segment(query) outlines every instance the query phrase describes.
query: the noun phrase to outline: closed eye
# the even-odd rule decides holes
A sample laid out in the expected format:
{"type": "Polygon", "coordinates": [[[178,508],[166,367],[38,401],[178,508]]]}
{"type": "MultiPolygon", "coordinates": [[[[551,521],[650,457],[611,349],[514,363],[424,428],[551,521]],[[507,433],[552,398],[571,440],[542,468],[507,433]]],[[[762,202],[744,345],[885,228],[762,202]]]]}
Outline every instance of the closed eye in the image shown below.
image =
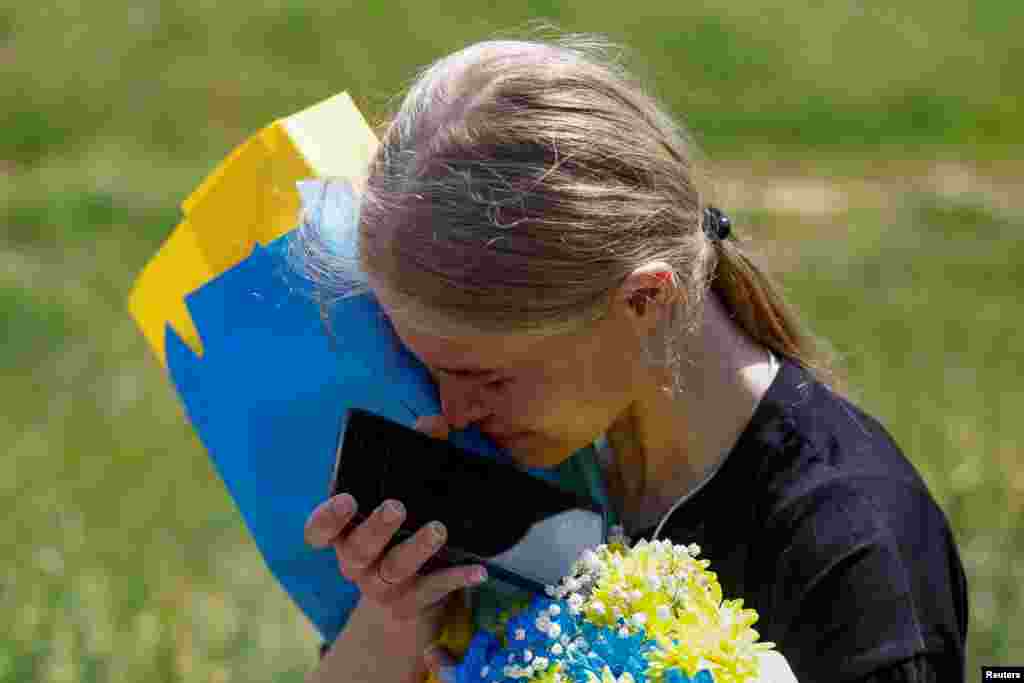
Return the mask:
{"type": "MultiPolygon", "coordinates": [[[[439,383],[439,376],[442,372],[450,375],[463,377],[468,375],[467,374],[459,371],[455,372],[441,369],[437,369],[427,366],[436,383],[439,383]]],[[[511,380],[508,378],[503,378],[489,381],[484,384],[485,387],[491,390],[499,390],[507,386],[507,385],[511,380]]],[[[467,373],[470,377],[474,373],[467,373]]]]}

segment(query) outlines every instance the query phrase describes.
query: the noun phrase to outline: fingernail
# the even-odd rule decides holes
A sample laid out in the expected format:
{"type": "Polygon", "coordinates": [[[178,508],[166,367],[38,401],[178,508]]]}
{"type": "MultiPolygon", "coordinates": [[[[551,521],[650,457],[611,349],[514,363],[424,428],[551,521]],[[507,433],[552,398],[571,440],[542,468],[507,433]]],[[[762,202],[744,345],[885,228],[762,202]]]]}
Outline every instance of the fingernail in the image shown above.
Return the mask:
{"type": "Polygon", "coordinates": [[[401,515],[403,511],[402,505],[398,501],[388,500],[382,505],[382,515],[386,521],[396,521],[401,515]]]}
{"type": "Polygon", "coordinates": [[[440,646],[436,644],[432,644],[423,651],[422,656],[425,664],[432,672],[436,672],[440,664],[439,658],[440,646]]]}
{"type": "Polygon", "coordinates": [[[353,497],[349,494],[345,493],[336,497],[333,504],[335,513],[340,516],[347,516],[353,511],[355,502],[353,497]]]}
{"type": "Polygon", "coordinates": [[[432,539],[436,543],[444,539],[445,535],[445,527],[439,522],[435,521],[428,524],[432,539]]]}

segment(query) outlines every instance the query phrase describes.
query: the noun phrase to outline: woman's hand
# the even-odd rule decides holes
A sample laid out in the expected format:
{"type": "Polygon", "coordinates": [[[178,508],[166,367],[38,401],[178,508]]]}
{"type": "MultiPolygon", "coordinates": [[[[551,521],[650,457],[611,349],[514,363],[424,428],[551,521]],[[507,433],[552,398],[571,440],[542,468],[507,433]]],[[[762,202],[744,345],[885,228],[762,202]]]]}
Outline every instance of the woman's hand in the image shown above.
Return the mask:
{"type": "MultiPolygon", "coordinates": [[[[381,635],[375,643],[369,643],[369,647],[379,647],[379,657],[394,656],[396,642],[392,638],[403,638],[404,651],[413,644],[405,639],[414,639],[418,654],[439,637],[450,599],[460,590],[477,584],[476,573],[485,569],[478,565],[450,567],[425,575],[417,573],[427,560],[440,550],[446,538],[444,526],[436,521],[422,527],[409,538],[385,552],[386,547],[404,519],[404,510],[398,501],[386,501],[361,524],[351,527],[358,504],[350,494],[342,494],[328,499],[313,511],[305,525],[305,539],[312,547],[321,548],[329,544],[335,549],[341,574],[358,586],[362,595],[353,615],[381,635]],[[399,503],[397,510],[390,511],[388,503],[399,503]]],[[[441,415],[418,419],[415,428],[437,438],[446,438],[448,428],[441,415]]]]}

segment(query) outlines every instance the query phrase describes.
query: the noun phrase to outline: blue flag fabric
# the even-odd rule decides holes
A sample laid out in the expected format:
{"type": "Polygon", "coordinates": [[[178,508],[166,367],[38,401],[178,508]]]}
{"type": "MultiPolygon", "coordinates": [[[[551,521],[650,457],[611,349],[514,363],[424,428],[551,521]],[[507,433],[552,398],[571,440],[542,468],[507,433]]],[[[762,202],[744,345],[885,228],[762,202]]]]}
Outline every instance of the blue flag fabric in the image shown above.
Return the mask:
{"type": "MultiPolygon", "coordinates": [[[[338,442],[348,407],[360,407],[412,428],[418,416],[441,413],[437,390],[426,368],[398,340],[372,295],[363,295],[342,300],[328,312],[334,341],[330,341],[310,283],[292,269],[285,255],[294,231],[265,246],[256,245],[248,259],[186,296],[186,304],[202,339],[203,355],[198,357],[168,325],[165,332],[168,369],[191,422],[236,505],[269,570],[326,641],[332,641],[343,628],[360,595],[357,587],[340,575],[332,549],[314,550],[304,542],[304,524],[314,507],[327,498],[338,442]]],[[[336,247],[354,256],[357,199],[344,183],[317,180],[298,183],[305,207],[321,201],[306,218],[330,221],[338,240],[336,247]]],[[[528,469],[529,474],[588,493],[608,510],[607,499],[593,448],[588,446],[555,469],[528,469]]],[[[474,428],[451,432],[451,443],[498,462],[512,463],[511,457],[474,428]]],[[[500,599],[493,588],[482,588],[477,612],[492,614],[500,599]]]]}

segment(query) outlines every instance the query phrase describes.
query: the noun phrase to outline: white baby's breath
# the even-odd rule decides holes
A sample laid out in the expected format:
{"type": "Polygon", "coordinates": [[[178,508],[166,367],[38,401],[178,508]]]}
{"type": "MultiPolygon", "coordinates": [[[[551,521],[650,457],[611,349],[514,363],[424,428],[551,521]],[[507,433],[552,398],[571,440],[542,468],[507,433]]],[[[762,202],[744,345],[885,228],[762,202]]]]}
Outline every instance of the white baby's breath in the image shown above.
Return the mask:
{"type": "MultiPolygon", "coordinates": [[[[735,602],[721,602],[720,589],[714,574],[706,570],[710,562],[696,559],[702,550],[696,543],[676,546],[667,540],[649,542],[642,540],[631,546],[612,536],[610,542],[585,551],[573,566],[573,571],[557,585],[544,587],[548,597],[566,604],[549,604],[533,612],[536,629],[552,640],[538,652],[537,648],[520,650],[525,666],[516,666],[510,657],[504,670],[507,678],[524,679],[547,672],[552,661],[558,662],[564,657],[572,661],[593,661],[592,673],[600,670],[601,656],[578,630],[574,638],[563,631],[562,623],[555,620],[565,609],[575,622],[586,621],[612,630],[624,639],[638,634],[659,643],[659,647],[646,652],[648,676],[663,677],[660,673],[689,661],[692,667],[695,656],[714,652],[714,663],[700,658],[697,670],[712,669],[715,676],[727,672],[725,680],[748,681],[747,675],[736,677],[738,671],[751,672],[752,657],[775,645],[756,643],[757,633],[749,628],[751,612],[735,602]],[[732,653],[723,659],[723,652],[732,653]]],[[[636,683],[627,670],[616,680],[608,669],[604,679],[592,678],[587,683],[636,683]]],[[[553,671],[544,681],[573,683],[563,672],[553,671]]],[[[526,628],[515,629],[514,640],[526,640],[526,628]]]]}

